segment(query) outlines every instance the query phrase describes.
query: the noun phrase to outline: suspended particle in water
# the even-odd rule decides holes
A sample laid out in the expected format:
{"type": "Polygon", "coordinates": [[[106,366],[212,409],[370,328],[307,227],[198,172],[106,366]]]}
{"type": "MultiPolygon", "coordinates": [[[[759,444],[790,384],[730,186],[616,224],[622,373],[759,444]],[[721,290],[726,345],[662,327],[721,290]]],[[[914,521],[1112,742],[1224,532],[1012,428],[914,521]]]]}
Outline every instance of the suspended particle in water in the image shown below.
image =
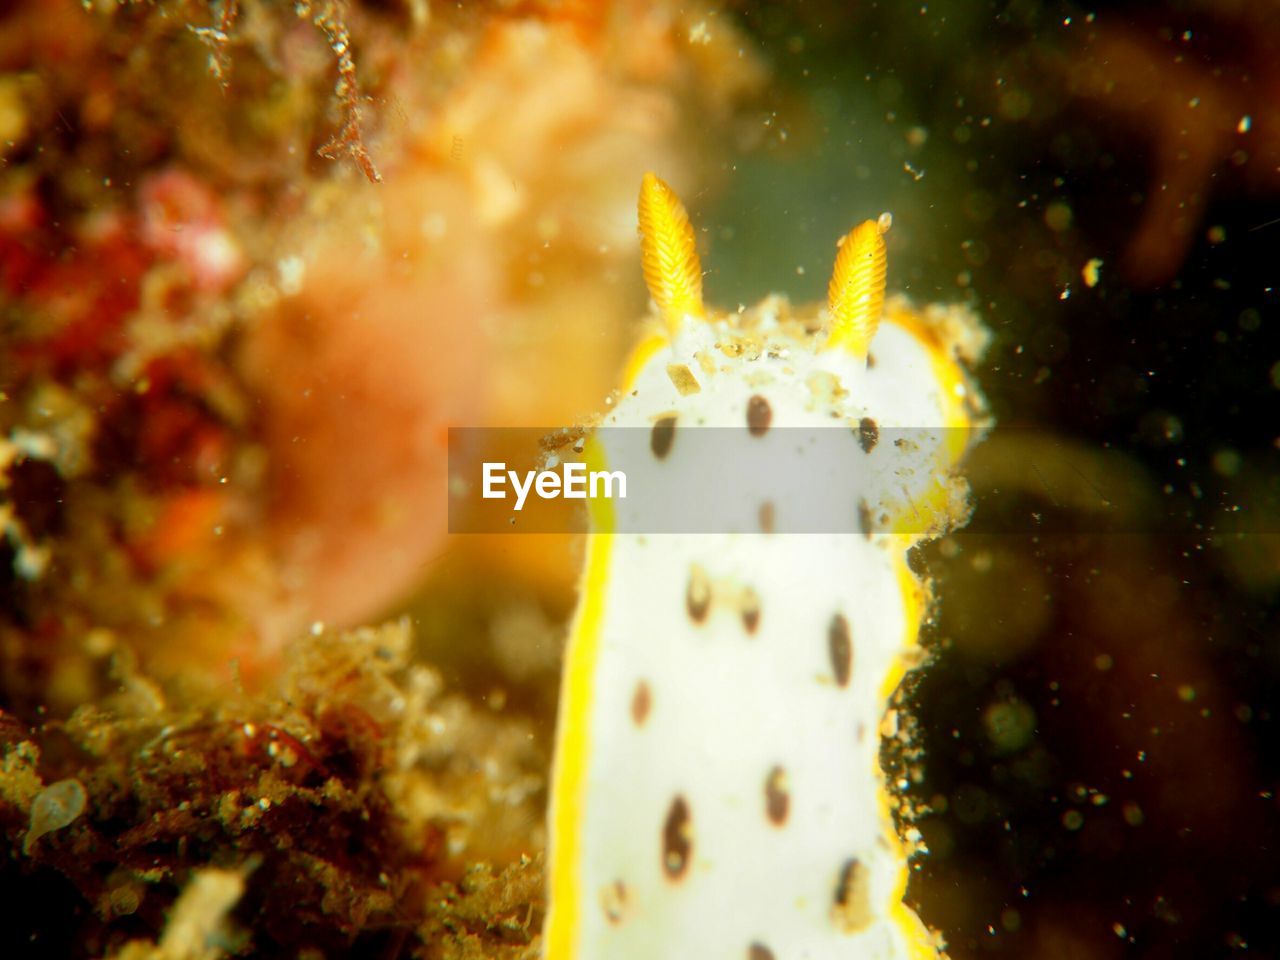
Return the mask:
{"type": "Polygon", "coordinates": [[[1099,281],[1100,277],[1100,271],[1104,261],[1097,257],[1089,259],[1082,269],[1081,274],[1086,287],[1091,288],[1095,287],[1099,281]]]}
{"type": "Polygon", "coordinates": [[[83,813],[87,799],[86,791],[78,779],[64,779],[46,787],[33,800],[30,812],[29,829],[24,839],[23,848],[24,855],[30,855],[35,843],[46,834],[64,828],[72,823],[83,813]]]}

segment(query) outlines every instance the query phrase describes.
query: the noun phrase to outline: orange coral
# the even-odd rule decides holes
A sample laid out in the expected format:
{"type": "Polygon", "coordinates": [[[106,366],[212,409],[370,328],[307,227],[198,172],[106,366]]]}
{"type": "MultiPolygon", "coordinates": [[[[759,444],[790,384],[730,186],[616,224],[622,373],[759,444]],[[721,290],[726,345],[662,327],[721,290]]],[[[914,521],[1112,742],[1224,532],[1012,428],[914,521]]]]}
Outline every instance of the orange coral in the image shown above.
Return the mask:
{"type": "MultiPolygon", "coordinates": [[[[440,93],[411,70],[389,92],[398,108],[419,119],[398,139],[383,137],[387,178],[376,196],[345,196],[342,214],[321,229],[285,231],[303,275],[298,292],[250,331],[245,367],[261,396],[268,447],[273,451],[271,527],[300,617],[352,623],[401,595],[438,553],[444,529],[444,426],[486,423],[564,424],[597,407],[608,389],[627,321],[640,310],[639,292],[622,284],[612,268],[636,243],[630,210],[635,180],[647,165],[680,168],[675,136],[680,116],[672,91],[697,76],[677,55],[684,27],[659,10],[621,5],[590,24],[531,16],[494,19],[473,42],[457,84],[440,93]],[[636,46],[627,31],[638,26],[667,60],[613,56],[636,46]]],[[[568,583],[569,566],[553,580],[568,583]]]]}

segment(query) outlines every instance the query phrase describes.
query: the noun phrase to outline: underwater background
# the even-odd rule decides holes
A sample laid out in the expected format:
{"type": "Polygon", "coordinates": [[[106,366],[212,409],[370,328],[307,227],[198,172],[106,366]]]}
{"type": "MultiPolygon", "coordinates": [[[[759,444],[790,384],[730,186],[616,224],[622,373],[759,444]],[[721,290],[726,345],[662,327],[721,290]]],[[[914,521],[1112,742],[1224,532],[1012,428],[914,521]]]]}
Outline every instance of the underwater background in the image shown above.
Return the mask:
{"type": "Polygon", "coordinates": [[[925,640],[935,656],[906,692],[921,756],[884,758],[908,776],[929,854],[917,860],[908,898],[957,958],[1280,956],[1278,704],[1280,573],[1280,9],[1271,3],[821,2],[681,6],[624,2],[80,3],[9,0],[0,7],[0,514],[5,533],[0,579],[0,956],[536,957],[542,913],[542,815],[563,640],[582,549],[573,536],[448,537],[444,523],[446,426],[579,423],[600,409],[646,311],[635,240],[634,193],[649,168],[675,183],[698,227],[707,301],[728,307],[778,292],[801,304],[824,296],[835,236],[890,210],[889,287],[920,302],[968,303],[994,336],[978,378],[1000,427],[972,464],[975,523],[926,549],[938,603],[925,640]],[[983,511],[1018,518],[1001,533],[983,511]]]}
{"type": "MultiPolygon", "coordinates": [[[[1057,524],[1040,535],[956,533],[930,564],[942,596],[933,638],[941,654],[914,689],[924,748],[922,791],[935,810],[919,824],[930,848],[914,887],[923,918],[946,931],[953,956],[1184,957],[1275,954],[1277,803],[1276,741],[1278,408],[1276,145],[1261,112],[1280,29],[1280,11],[1268,4],[931,4],[810,4],[743,11],[743,19],[770,49],[776,83],[769,101],[767,146],[733,158],[730,184],[700,218],[722,225],[706,286],[744,299],[780,288],[799,300],[821,297],[827,244],[849,209],[861,217],[892,210],[890,285],[920,300],[965,300],[985,318],[996,338],[980,376],[998,424],[999,456],[1098,469],[1107,477],[1068,534],[1057,524]],[[1128,501],[1130,516],[1098,516],[1101,501],[1128,501]],[[1063,461],[1045,455],[1046,432],[1065,446],[1063,461]],[[770,255],[785,236],[792,258],[770,255]],[[1084,274],[1101,260],[1096,285],[1084,274]]],[[[973,474],[980,526],[994,495],[1039,510],[1064,507],[1073,478],[1043,473],[1019,490],[998,470],[973,474]]]]}

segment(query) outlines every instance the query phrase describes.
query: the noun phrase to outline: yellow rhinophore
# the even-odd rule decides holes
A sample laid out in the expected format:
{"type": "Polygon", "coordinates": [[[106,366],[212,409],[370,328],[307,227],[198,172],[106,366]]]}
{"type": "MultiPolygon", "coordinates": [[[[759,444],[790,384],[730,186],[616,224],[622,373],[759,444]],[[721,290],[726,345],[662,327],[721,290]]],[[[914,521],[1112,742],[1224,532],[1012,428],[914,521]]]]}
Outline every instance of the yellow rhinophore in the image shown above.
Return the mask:
{"type": "Polygon", "coordinates": [[[716,432],[801,471],[815,461],[796,458],[794,437],[822,429],[850,455],[831,475],[841,497],[830,506],[830,532],[798,535],[775,521],[804,516],[784,477],[743,467],[740,487],[723,492],[743,509],[732,529],[651,532],[633,505],[594,499],[580,600],[566,646],[548,816],[548,909],[542,943],[543,960],[649,960],[657,956],[909,960],[942,960],[942,944],[904,899],[916,840],[900,836],[894,816],[905,805],[881,768],[881,749],[901,735],[885,719],[904,675],[920,662],[919,635],[930,592],[905,559],[911,546],[965,522],[967,503],[955,470],[982,430],[984,403],[960,362],[980,352],[982,328],[964,308],[915,307],[885,295],[885,216],[852,229],[837,252],[827,306],[794,307],[781,295],[733,312],[704,307],[694,231],[681,201],[657,176],[646,174],[638,199],[643,270],[659,322],[649,324],[583,453],[589,470],[637,463],[672,485],[671,499],[691,498],[707,467],[700,445],[716,432]]]}
{"type": "Polygon", "coordinates": [[[692,226],[685,208],[670,187],[650,171],[643,178],[639,201],[639,229],[641,236],[642,270],[650,293],[672,336],[678,332],[685,317],[703,318],[705,314],[702,298],[702,275],[692,226]]]}
{"type": "Polygon", "coordinates": [[[889,215],[885,214],[875,221],[865,221],[840,240],[838,253],[828,291],[831,326],[827,347],[845,349],[860,360],[864,360],[881,319],[885,298],[887,259],[883,235],[892,223],[889,215]]]}

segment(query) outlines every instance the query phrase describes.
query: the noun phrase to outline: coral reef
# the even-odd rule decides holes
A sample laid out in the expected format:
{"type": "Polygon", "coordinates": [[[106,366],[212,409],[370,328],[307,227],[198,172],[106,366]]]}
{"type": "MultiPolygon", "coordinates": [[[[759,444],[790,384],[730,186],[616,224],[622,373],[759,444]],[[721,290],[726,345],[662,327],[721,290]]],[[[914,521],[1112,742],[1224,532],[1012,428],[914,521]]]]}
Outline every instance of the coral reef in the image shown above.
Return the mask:
{"type": "MultiPolygon", "coordinates": [[[[299,642],[277,689],[268,695],[231,694],[199,705],[168,702],[155,686],[120,663],[120,693],[32,729],[4,713],[0,787],[0,829],[14,852],[0,867],[0,883],[35,916],[58,911],[21,893],[60,876],[92,910],[92,919],[78,929],[73,956],[213,956],[251,946],[256,956],[295,955],[299,948],[318,954],[372,944],[421,957],[521,956],[540,926],[541,866],[538,851],[546,759],[527,725],[498,713],[478,712],[463,699],[443,693],[441,678],[426,666],[410,664],[411,631],[402,623],[336,636],[323,633],[299,642]],[[129,932],[163,928],[153,951],[129,932]],[[511,864],[497,879],[477,858],[511,864]],[[226,932],[214,934],[229,913],[226,932]]],[[[47,928],[36,945],[53,952],[47,928]]]]}
{"type": "Polygon", "coordinates": [[[540,927],[546,727],[561,627],[549,613],[569,603],[573,549],[476,542],[416,607],[430,641],[414,641],[406,624],[360,630],[434,571],[444,538],[445,427],[454,422],[565,421],[599,405],[643,295],[614,265],[632,262],[634,182],[649,164],[689,177],[699,139],[711,136],[765,77],[731,23],[709,8],[634,3],[433,5],[420,2],[22,2],[0,9],[0,832],[0,878],[22,923],[0,931],[0,955],[149,957],[396,955],[429,957],[534,956],[540,927]],[[471,613],[501,593],[502,610],[479,621],[471,613]],[[442,667],[425,665],[433,642],[442,667]]]}
{"type": "Polygon", "coordinates": [[[0,207],[6,354],[13,362],[0,415],[13,618],[0,626],[0,655],[16,675],[7,695],[63,713],[104,688],[104,654],[122,642],[165,681],[226,683],[230,657],[248,685],[269,674],[284,644],[312,622],[355,625],[401,596],[429,569],[443,539],[444,427],[453,422],[568,420],[596,406],[639,299],[612,268],[635,244],[627,214],[633,183],[645,163],[679,170],[691,156],[675,135],[758,86],[762,71],[738,51],[728,22],[708,31],[705,14],[629,5],[440,12],[325,2],[295,8],[263,3],[170,4],[19,6],[8,12],[0,56],[3,119],[10,133],[0,207]],[[339,145],[357,164],[325,163],[335,110],[339,145]],[[356,174],[373,156],[386,179],[376,186],[356,174]],[[699,91],[693,106],[678,106],[679,90],[699,91]]]}

